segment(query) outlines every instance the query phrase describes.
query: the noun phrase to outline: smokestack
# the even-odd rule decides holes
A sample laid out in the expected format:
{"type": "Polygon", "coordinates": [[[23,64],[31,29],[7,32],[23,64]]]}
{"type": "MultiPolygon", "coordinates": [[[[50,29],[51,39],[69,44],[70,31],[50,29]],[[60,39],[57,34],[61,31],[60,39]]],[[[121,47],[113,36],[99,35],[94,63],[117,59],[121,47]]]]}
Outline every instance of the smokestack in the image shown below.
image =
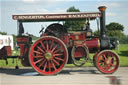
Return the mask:
{"type": "Polygon", "coordinates": [[[106,33],[105,20],[105,12],[107,7],[103,6],[101,6],[98,8],[101,13],[100,22],[100,36],[101,38],[105,38],[106,37],[106,33]]]}

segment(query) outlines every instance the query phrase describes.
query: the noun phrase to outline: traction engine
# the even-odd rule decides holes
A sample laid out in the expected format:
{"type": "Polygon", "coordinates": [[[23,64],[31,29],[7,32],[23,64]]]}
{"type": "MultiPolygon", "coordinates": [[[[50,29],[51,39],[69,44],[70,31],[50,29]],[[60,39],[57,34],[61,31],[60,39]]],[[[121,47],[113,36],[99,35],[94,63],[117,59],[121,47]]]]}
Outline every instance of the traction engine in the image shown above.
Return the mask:
{"type": "Polygon", "coordinates": [[[19,30],[17,38],[17,44],[19,45],[21,54],[20,57],[21,61],[24,66],[29,66],[31,65],[35,70],[41,74],[46,75],[51,75],[59,73],[66,64],[70,64],[72,63],[76,66],[81,66],[85,64],[90,58],[89,53],[94,53],[93,62],[97,69],[103,73],[107,74],[115,72],[118,69],[119,65],[119,59],[118,55],[114,52],[109,49],[111,49],[115,48],[114,42],[110,42],[112,41],[106,36],[105,19],[105,13],[106,7],[102,6],[100,7],[99,8],[99,12],[91,13],[75,13],[55,14],[47,14],[33,15],[35,14],[29,15],[13,15],[13,19],[17,21],[19,26],[19,30]],[[32,22],[51,21],[59,21],[74,20],[87,19],[85,18],[97,19],[95,18],[100,18],[100,36],[98,37],[93,36],[91,29],[81,30],[83,31],[71,32],[69,33],[66,28],[65,29],[63,25],[56,23],[49,25],[41,35],[39,39],[34,42],[32,42],[32,38],[29,36],[23,35],[24,31],[23,24],[21,23],[26,22],[32,22]]]}

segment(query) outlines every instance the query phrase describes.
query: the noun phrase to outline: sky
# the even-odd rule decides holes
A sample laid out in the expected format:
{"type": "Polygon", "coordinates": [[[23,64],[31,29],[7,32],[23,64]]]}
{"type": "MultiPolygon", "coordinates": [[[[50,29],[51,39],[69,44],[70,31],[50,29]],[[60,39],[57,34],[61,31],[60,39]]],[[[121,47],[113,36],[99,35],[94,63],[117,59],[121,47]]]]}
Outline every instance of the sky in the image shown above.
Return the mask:
{"type": "MultiPolygon", "coordinates": [[[[107,7],[106,12],[106,24],[108,24],[111,22],[116,22],[122,24],[125,28],[124,32],[127,36],[128,34],[128,1],[126,0],[0,0],[0,31],[5,32],[6,32],[9,34],[17,34],[17,21],[12,19],[12,15],[16,14],[31,13],[62,13],[66,12],[66,11],[69,7],[74,6],[80,10],[80,11],[85,12],[89,12],[93,11],[96,12],[100,11],[98,9],[99,6],[105,6],[107,7]]],[[[41,26],[47,27],[50,24],[54,22],[40,22],[38,23],[25,23],[23,24],[25,29],[25,33],[29,33],[38,36],[40,36],[39,31],[41,30],[41,26]]],[[[91,21],[91,27],[93,30],[94,32],[97,28],[96,21],[91,21]]]]}

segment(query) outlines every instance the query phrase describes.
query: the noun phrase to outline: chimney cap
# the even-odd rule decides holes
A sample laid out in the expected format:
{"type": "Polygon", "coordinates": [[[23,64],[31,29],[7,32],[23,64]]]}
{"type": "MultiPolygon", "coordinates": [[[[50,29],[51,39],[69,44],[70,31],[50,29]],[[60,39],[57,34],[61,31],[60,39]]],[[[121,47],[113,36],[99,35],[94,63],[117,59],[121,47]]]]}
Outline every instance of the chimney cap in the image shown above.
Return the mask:
{"type": "Polygon", "coordinates": [[[98,7],[99,11],[105,11],[107,7],[105,6],[102,6],[98,7]]]}

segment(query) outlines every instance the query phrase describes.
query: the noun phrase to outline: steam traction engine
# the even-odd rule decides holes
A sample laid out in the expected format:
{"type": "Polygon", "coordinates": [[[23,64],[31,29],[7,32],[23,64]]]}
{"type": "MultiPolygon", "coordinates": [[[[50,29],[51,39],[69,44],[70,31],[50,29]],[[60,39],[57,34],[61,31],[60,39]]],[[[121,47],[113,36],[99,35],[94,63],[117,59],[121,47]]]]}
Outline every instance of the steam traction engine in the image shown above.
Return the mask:
{"type": "Polygon", "coordinates": [[[46,75],[51,75],[56,74],[60,72],[66,63],[67,64],[72,63],[77,66],[81,66],[85,64],[90,58],[88,53],[95,53],[95,54],[93,58],[94,67],[95,65],[100,72],[107,74],[115,72],[118,69],[119,65],[119,58],[117,54],[109,49],[111,49],[115,48],[115,44],[111,40],[106,37],[105,28],[105,13],[106,7],[102,6],[100,7],[99,8],[99,12],[84,13],[84,12],[73,13],[55,14],[42,14],[22,15],[13,15],[13,20],[17,20],[19,28],[19,33],[17,37],[17,44],[19,45],[20,49],[21,56],[20,57],[21,61],[24,66],[29,66],[31,65],[35,70],[41,74],[46,75]],[[89,19],[94,19],[99,18],[100,20],[100,36],[96,37],[92,35],[92,31],[89,29],[68,33],[66,29],[66,28],[63,27],[63,25],[56,23],[49,25],[46,29],[41,35],[41,36],[38,40],[33,43],[31,37],[23,34],[24,32],[23,24],[21,23],[30,22],[34,22],[53,21],[61,21],[72,20],[76,20],[89,19]]]}

